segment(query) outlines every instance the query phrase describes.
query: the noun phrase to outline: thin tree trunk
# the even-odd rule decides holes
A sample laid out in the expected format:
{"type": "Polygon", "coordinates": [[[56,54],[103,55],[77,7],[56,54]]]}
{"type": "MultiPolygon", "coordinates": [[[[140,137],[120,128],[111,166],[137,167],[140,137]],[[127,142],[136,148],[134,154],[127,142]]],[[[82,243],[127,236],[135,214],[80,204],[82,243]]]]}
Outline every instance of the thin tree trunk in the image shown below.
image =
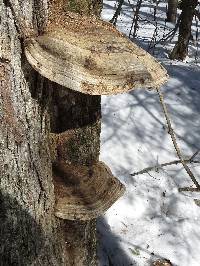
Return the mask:
{"type": "Polygon", "coordinates": [[[177,14],[178,0],[168,0],[168,5],[167,14],[167,18],[166,20],[167,22],[176,23],[177,14]]]}
{"type": "Polygon", "coordinates": [[[116,26],[117,21],[118,17],[120,14],[122,7],[122,6],[124,2],[124,0],[119,0],[117,8],[111,20],[110,21],[112,24],[116,26]]]}
{"type": "MultiPolygon", "coordinates": [[[[35,72],[26,60],[23,50],[23,34],[28,35],[33,33],[40,34],[43,30],[47,16],[47,0],[31,0],[27,1],[19,0],[0,0],[0,115],[0,243],[0,265],[4,266],[17,265],[23,266],[32,265],[53,265],[57,266],[72,265],[96,265],[96,237],[95,233],[96,221],[84,222],[72,222],[54,218],[54,210],[55,200],[52,174],[51,157],[49,143],[49,132],[54,132],[54,129],[62,131],[70,130],[74,132],[71,142],[67,143],[66,155],[70,160],[89,165],[93,160],[98,160],[99,148],[100,120],[100,97],[89,96],[65,90],[61,88],[60,92],[67,97],[68,106],[62,110],[62,104],[64,100],[60,94],[56,95],[54,90],[58,85],[48,81],[35,72]],[[61,99],[60,114],[66,117],[61,127],[53,123],[53,118],[50,126],[49,108],[57,99],[61,99]]],[[[101,1],[89,1],[85,1],[90,9],[87,14],[92,12],[99,14],[102,5],[101,1]]],[[[67,9],[70,1],[66,2],[67,9]]],[[[73,2],[78,5],[78,0],[73,2]]]]}
{"type": "Polygon", "coordinates": [[[198,0],[182,0],[181,7],[182,11],[181,16],[181,20],[179,28],[179,34],[178,41],[175,46],[171,54],[170,55],[170,59],[174,59],[183,60],[185,59],[188,53],[188,46],[191,34],[191,30],[192,22],[196,6],[197,6],[198,2],[198,0]]]}
{"type": "MultiPolygon", "coordinates": [[[[71,164],[86,165],[90,165],[99,160],[100,140],[99,136],[100,134],[100,128],[101,108],[100,104],[101,100],[101,96],[92,96],[68,90],[54,83],[53,88],[54,93],[52,107],[52,125],[53,139],[57,138],[62,145],[58,144],[56,147],[57,152],[53,152],[54,156],[54,160],[64,160],[71,164]]],[[[78,221],[72,221],[62,220],[62,225],[64,229],[67,255],[69,258],[69,265],[80,266],[96,265],[96,219],[84,222],[78,221]]]]}
{"type": "Polygon", "coordinates": [[[135,11],[134,16],[132,22],[131,28],[129,33],[129,37],[134,37],[132,38],[136,37],[137,31],[139,27],[138,25],[139,15],[140,9],[142,4],[142,0],[138,0],[137,2],[135,11]],[[132,32],[133,28],[134,30],[132,34],[132,32]]]}
{"type": "MultiPolygon", "coordinates": [[[[62,146],[61,148],[59,144],[56,147],[57,153],[54,160],[64,160],[71,164],[87,165],[88,166],[99,160],[100,145],[101,115],[101,97],[87,95],[70,90],[51,82],[53,93],[53,97],[51,117],[51,131],[56,138],[60,139],[61,135],[65,137],[61,140],[62,146]]],[[[66,246],[66,251],[70,266],[94,266],[97,264],[96,251],[97,246],[96,235],[96,219],[84,222],[82,221],[72,221],[62,220],[61,222],[64,233],[66,246]]],[[[92,13],[99,15],[102,4],[99,0],[94,5],[94,1],[88,0],[81,1],[79,0],[69,0],[67,3],[67,9],[73,11],[90,15],[92,13]]]]}

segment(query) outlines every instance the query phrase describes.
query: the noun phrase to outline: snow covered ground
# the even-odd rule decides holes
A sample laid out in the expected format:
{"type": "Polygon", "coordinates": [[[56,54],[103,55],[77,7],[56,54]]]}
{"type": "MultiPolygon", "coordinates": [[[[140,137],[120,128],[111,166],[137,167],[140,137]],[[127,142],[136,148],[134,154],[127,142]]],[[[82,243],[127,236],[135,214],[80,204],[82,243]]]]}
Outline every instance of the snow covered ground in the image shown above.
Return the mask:
{"type": "MultiPolygon", "coordinates": [[[[190,179],[180,164],[161,168],[159,164],[177,159],[175,151],[168,133],[158,96],[155,91],[140,89],[128,93],[109,97],[102,97],[102,107],[101,160],[107,163],[118,178],[125,184],[127,189],[126,194],[111,207],[104,216],[99,219],[98,224],[100,266],[148,266],[158,258],[165,258],[170,260],[174,266],[200,266],[200,208],[195,203],[194,199],[200,199],[200,193],[178,192],[178,187],[192,186],[190,179]],[[142,175],[130,176],[131,173],[141,170],[146,166],[158,165],[156,170],[142,175]]],[[[193,58],[198,51],[196,45],[190,46],[190,55],[185,62],[170,61],[166,56],[174,44],[176,38],[170,42],[156,48],[154,52],[159,61],[166,67],[170,76],[169,82],[162,87],[173,124],[174,129],[177,135],[177,140],[185,157],[189,157],[200,148],[200,69],[198,63],[199,58],[193,58]]],[[[122,12],[118,20],[118,28],[127,34],[129,32],[132,20],[132,9],[126,0],[122,12]]],[[[155,28],[153,24],[143,22],[139,30],[136,41],[143,47],[147,47],[155,28]]],[[[111,19],[115,9],[115,1],[105,1],[102,17],[107,20],[111,19]]],[[[160,3],[158,12],[159,20],[159,34],[162,34],[165,15],[165,3],[160,3]]],[[[144,17],[153,12],[152,1],[143,1],[142,13],[144,17]]],[[[200,164],[189,164],[192,170],[200,183],[200,164]]],[[[172,25],[167,24],[165,30],[170,31],[172,25]]],[[[195,158],[200,160],[200,154],[195,158]]],[[[196,30],[194,21],[193,31],[196,30]]],[[[130,1],[132,5],[135,1],[130,1]]]]}

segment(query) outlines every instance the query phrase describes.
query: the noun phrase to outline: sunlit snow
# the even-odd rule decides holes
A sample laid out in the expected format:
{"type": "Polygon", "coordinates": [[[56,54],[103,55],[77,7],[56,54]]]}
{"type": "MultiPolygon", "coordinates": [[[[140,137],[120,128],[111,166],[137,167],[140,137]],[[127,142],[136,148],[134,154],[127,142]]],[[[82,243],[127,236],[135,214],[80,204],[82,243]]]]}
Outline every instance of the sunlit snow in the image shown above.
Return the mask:
{"type": "MultiPolygon", "coordinates": [[[[100,243],[99,256],[101,266],[127,266],[131,265],[142,266],[148,266],[158,258],[165,258],[170,260],[173,265],[180,266],[200,266],[200,208],[195,204],[194,199],[200,199],[200,193],[178,192],[178,187],[193,186],[192,182],[180,164],[161,168],[159,164],[177,159],[175,151],[168,133],[158,96],[155,91],[141,89],[120,95],[102,97],[101,160],[107,163],[115,174],[126,186],[126,194],[111,207],[104,216],[98,220],[98,235],[100,243]],[[131,173],[136,172],[146,167],[158,165],[157,170],[137,176],[130,176],[131,173]]],[[[177,136],[177,140],[186,158],[195,153],[200,147],[200,71],[197,58],[195,58],[197,47],[191,45],[187,62],[170,61],[167,57],[168,52],[173,48],[176,38],[171,42],[154,49],[155,55],[158,59],[167,69],[170,76],[169,82],[162,88],[175,132],[177,136]]],[[[128,1],[125,1],[122,12],[118,20],[118,28],[125,33],[129,34],[133,13],[128,1]]],[[[155,27],[145,22],[140,25],[136,41],[143,47],[147,47],[155,27]]],[[[105,1],[102,17],[109,21],[116,9],[116,1],[105,1]]],[[[159,33],[161,36],[164,23],[166,3],[162,0],[158,10],[159,33]]],[[[145,17],[152,16],[153,8],[153,1],[143,1],[141,13],[145,17]]],[[[200,164],[190,164],[191,169],[200,183],[200,164]]],[[[168,30],[173,26],[167,24],[168,30]]],[[[130,1],[134,5],[136,1],[130,1]]],[[[199,155],[196,159],[200,159],[199,155]]]]}

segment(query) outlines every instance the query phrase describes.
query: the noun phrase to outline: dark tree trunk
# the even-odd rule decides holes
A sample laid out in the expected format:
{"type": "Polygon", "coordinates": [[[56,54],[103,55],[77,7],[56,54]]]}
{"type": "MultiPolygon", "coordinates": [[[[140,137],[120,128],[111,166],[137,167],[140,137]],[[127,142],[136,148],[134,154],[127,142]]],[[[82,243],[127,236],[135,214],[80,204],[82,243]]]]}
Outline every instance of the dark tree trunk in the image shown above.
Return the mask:
{"type": "Polygon", "coordinates": [[[124,2],[124,0],[119,0],[117,8],[111,20],[110,21],[112,24],[116,26],[117,21],[118,17],[120,14],[122,7],[122,6],[124,2]]]}
{"type": "Polygon", "coordinates": [[[167,14],[167,18],[166,20],[167,22],[176,23],[177,13],[178,0],[168,0],[168,5],[167,14]]]}
{"type": "Polygon", "coordinates": [[[129,38],[130,37],[132,36],[133,38],[136,37],[137,31],[139,28],[138,22],[139,18],[139,14],[142,3],[142,0],[138,0],[137,2],[135,11],[131,27],[129,34],[129,38]],[[133,33],[132,34],[133,27],[134,29],[133,33]]]}
{"type": "MultiPolygon", "coordinates": [[[[67,142],[66,155],[70,160],[89,165],[93,160],[98,160],[99,150],[100,118],[100,97],[89,96],[65,90],[61,88],[60,93],[56,95],[54,90],[58,85],[50,82],[43,78],[33,70],[26,60],[23,49],[23,41],[24,35],[42,32],[47,16],[47,0],[0,0],[0,128],[0,265],[6,266],[15,265],[24,266],[33,265],[54,266],[75,265],[96,265],[96,237],[95,233],[96,221],[84,222],[73,222],[56,219],[54,215],[55,200],[51,160],[52,162],[51,149],[49,142],[49,133],[57,131],[62,132],[68,130],[72,133],[71,141],[67,142]],[[59,110],[63,124],[59,124],[55,122],[50,123],[49,109],[58,99],[62,101],[59,110]],[[68,105],[62,109],[65,97],[68,105]]],[[[101,1],[77,1],[72,1],[78,12],[88,14],[94,13],[98,15],[101,9],[101,1]]],[[[70,1],[66,2],[67,9],[70,1]]]]}
{"type": "MultiPolygon", "coordinates": [[[[100,132],[101,104],[100,106],[101,96],[91,96],[69,90],[54,83],[52,83],[54,93],[53,97],[51,123],[52,127],[52,142],[57,142],[58,144],[51,146],[56,148],[56,151],[52,152],[54,161],[63,159],[69,163],[83,165],[90,165],[99,160],[100,142],[100,132]]],[[[96,220],[92,220],[87,222],[61,220],[64,229],[67,255],[69,259],[69,265],[79,266],[92,266],[96,265],[96,220]]]]}
{"type": "Polygon", "coordinates": [[[179,29],[179,34],[178,41],[175,46],[171,54],[170,55],[170,59],[184,60],[188,53],[188,46],[191,34],[191,30],[192,22],[196,6],[197,6],[198,2],[198,0],[182,0],[181,5],[182,12],[181,15],[181,19],[179,29]]]}

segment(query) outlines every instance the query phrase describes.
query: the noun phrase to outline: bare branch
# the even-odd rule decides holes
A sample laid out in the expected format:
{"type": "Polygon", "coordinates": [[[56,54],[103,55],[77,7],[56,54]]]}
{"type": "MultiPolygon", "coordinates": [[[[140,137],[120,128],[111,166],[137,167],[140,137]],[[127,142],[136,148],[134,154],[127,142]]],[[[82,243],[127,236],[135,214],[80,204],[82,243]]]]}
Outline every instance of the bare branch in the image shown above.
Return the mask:
{"type": "Polygon", "coordinates": [[[142,0],[138,0],[137,2],[135,11],[134,16],[132,22],[131,28],[129,34],[129,39],[132,35],[132,37],[135,37],[138,29],[139,28],[138,24],[139,16],[139,12],[142,4],[142,0]],[[133,35],[132,33],[133,27],[134,29],[133,35]]]}
{"type": "Polygon", "coordinates": [[[155,45],[151,47],[151,49],[155,47],[157,44],[161,44],[166,42],[167,40],[171,41],[175,35],[179,27],[181,18],[181,15],[180,15],[174,28],[170,31],[164,36],[153,44],[155,45]]]}
{"type": "MultiPolygon", "coordinates": [[[[130,174],[132,176],[140,175],[141,174],[148,173],[150,171],[156,170],[166,166],[181,164],[182,163],[181,160],[176,160],[168,162],[162,164],[156,165],[149,167],[143,169],[137,172],[130,174]]],[[[183,161],[186,163],[200,163],[200,161],[196,160],[195,161],[193,156],[195,155],[195,154],[190,158],[183,161]],[[192,160],[190,159],[193,158],[192,160]]]]}
{"type": "Polygon", "coordinates": [[[195,157],[199,154],[200,150],[198,150],[191,156],[190,161],[191,163],[195,157]]]}
{"type": "Polygon", "coordinates": [[[188,174],[193,182],[196,186],[196,188],[200,190],[200,185],[196,179],[194,175],[190,169],[185,162],[185,160],[183,160],[181,152],[177,143],[175,133],[172,127],[168,112],[166,105],[165,105],[163,96],[159,88],[156,88],[157,92],[159,96],[160,102],[162,106],[165,117],[167,124],[168,128],[168,132],[170,135],[175,149],[178,157],[180,160],[185,170],[188,174]]]}
{"type": "Polygon", "coordinates": [[[188,187],[182,187],[184,188],[179,188],[178,191],[181,192],[200,192],[200,189],[196,188],[188,187]]]}

